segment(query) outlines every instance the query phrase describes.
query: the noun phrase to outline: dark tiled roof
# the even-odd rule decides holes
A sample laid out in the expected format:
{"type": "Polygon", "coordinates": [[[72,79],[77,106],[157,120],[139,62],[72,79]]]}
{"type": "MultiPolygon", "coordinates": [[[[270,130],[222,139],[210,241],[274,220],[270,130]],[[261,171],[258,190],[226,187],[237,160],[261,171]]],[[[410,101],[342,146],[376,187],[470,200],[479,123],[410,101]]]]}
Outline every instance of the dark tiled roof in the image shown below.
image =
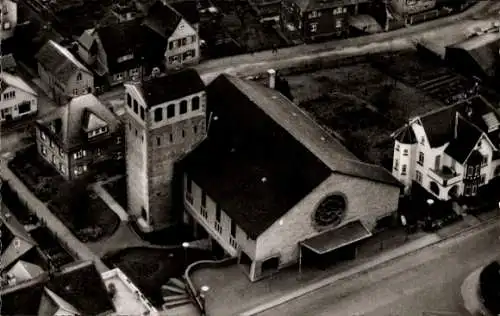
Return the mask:
{"type": "MultiPolygon", "coordinates": [[[[287,0],[293,2],[299,6],[302,11],[314,10],[318,10],[338,7],[342,7],[354,4],[353,0],[332,0],[328,1],[316,0],[287,0]]],[[[371,2],[371,0],[360,0],[355,3],[371,2]]]]}
{"type": "Polygon", "coordinates": [[[221,75],[209,85],[207,92],[209,111],[217,120],[213,119],[209,125],[208,138],[184,160],[186,171],[222,208],[248,234],[254,238],[259,235],[334,172],[387,183],[391,185],[399,186],[398,182],[383,168],[361,162],[296,106],[279,93],[258,84],[227,75],[221,75]]]}
{"type": "Polygon", "coordinates": [[[445,148],[445,153],[459,162],[463,164],[471,152],[474,148],[482,134],[482,131],[476,126],[459,116],[456,123],[457,124],[456,128],[457,132],[456,138],[452,139],[449,145],[445,148]]]}
{"type": "Polygon", "coordinates": [[[39,280],[32,280],[7,289],[1,293],[1,298],[2,302],[1,307],[0,314],[6,316],[33,315],[38,315],[38,312],[41,300],[44,290],[44,283],[39,280]]]}
{"type": "Polygon", "coordinates": [[[143,26],[140,21],[136,20],[112,24],[107,26],[98,28],[96,31],[106,53],[108,67],[111,73],[119,72],[135,68],[141,64],[141,57],[144,57],[145,61],[161,58],[155,55],[163,56],[166,45],[161,37],[148,28],[143,26]],[[122,57],[131,54],[133,55],[133,59],[118,63],[118,58],[122,57]]]}
{"type": "Polygon", "coordinates": [[[110,134],[114,133],[118,128],[120,122],[116,116],[92,94],[87,94],[74,98],[67,104],[56,109],[52,112],[36,121],[39,126],[54,139],[59,142],[60,146],[67,150],[80,146],[86,142],[87,138],[82,134],[83,126],[85,122],[86,113],[91,112],[98,117],[103,120],[108,124],[108,129],[110,134]],[[53,132],[49,129],[51,124],[59,124],[61,129],[57,132],[53,132]]]}
{"type": "Polygon", "coordinates": [[[200,22],[200,15],[197,6],[197,1],[191,1],[190,0],[186,1],[174,2],[170,4],[176,11],[180,13],[183,18],[186,19],[187,22],[191,24],[195,24],[200,22]]]}
{"type": "Polygon", "coordinates": [[[139,83],[133,83],[139,90],[148,106],[150,107],[196,93],[204,90],[205,86],[202,80],[196,70],[189,68],[164,76],[158,77],[139,83]]]}
{"type": "Polygon", "coordinates": [[[149,8],[148,13],[144,21],[144,24],[160,35],[165,38],[169,38],[174,31],[183,17],[179,13],[169,5],[165,4],[160,1],[157,1],[149,8]]]}
{"type": "Polygon", "coordinates": [[[188,174],[211,196],[246,233],[255,238],[259,235],[329,176],[331,170],[253,103],[222,75],[208,86],[208,96],[211,109],[218,118],[210,124],[209,137],[184,160],[188,174]]]}
{"type": "Polygon", "coordinates": [[[106,312],[110,312],[114,311],[114,306],[108,294],[104,283],[99,273],[92,262],[87,262],[74,267],[56,275],[48,282],[47,287],[67,302],[86,315],[100,315],[106,312]]]}
{"type": "Polygon", "coordinates": [[[395,136],[395,140],[396,140],[403,144],[416,144],[417,142],[416,136],[411,126],[407,124],[402,129],[397,132],[395,136]]]}
{"type": "Polygon", "coordinates": [[[64,83],[78,70],[91,74],[92,73],[65,48],[50,39],[40,50],[36,55],[37,61],[42,65],[45,70],[50,72],[59,80],[64,83]]]}

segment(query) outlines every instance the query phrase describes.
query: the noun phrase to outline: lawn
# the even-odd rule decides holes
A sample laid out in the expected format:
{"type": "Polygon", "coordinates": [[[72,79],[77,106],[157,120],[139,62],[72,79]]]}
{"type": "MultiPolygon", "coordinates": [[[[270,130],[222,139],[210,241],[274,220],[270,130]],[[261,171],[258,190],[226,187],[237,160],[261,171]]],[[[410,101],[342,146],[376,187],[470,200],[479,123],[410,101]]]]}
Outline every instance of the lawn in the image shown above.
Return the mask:
{"type": "Polygon", "coordinates": [[[110,236],[115,232],[119,225],[120,221],[119,217],[107,206],[105,202],[86,188],[85,183],[67,182],[47,163],[38,156],[35,145],[27,149],[17,153],[15,158],[9,164],[10,168],[42,202],[45,202],[53,213],[71,230],[73,234],[83,242],[96,241],[110,236]]]}
{"type": "Polygon", "coordinates": [[[196,249],[189,249],[185,254],[184,249],[179,248],[168,250],[164,249],[142,248],[129,248],[103,258],[104,263],[110,267],[119,267],[137,286],[143,293],[155,306],[159,306],[163,303],[161,290],[161,286],[165,284],[171,277],[181,278],[187,265],[193,262],[204,259],[212,259],[210,252],[196,249]]]}
{"type": "Polygon", "coordinates": [[[443,106],[421,92],[394,79],[372,66],[370,62],[362,62],[357,64],[325,69],[311,73],[297,74],[286,76],[296,103],[314,117],[317,122],[343,140],[346,146],[356,155],[363,160],[390,168],[392,164],[393,143],[390,134],[406,123],[410,117],[422,114],[443,106]]]}

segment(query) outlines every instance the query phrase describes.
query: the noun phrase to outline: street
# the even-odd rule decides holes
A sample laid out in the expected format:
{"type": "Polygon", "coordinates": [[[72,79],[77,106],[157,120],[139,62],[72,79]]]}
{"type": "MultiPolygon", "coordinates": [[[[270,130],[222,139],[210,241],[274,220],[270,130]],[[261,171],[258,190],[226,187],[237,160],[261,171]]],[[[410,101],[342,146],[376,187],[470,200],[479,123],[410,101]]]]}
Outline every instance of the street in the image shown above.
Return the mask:
{"type": "Polygon", "coordinates": [[[319,315],[337,315],[396,316],[469,315],[463,306],[463,301],[460,294],[460,287],[465,278],[473,271],[495,259],[500,257],[500,226],[495,222],[478,229],[423,249],[414,253],[387,263],[375,269],[332,284],[310,293],[295,300],[268,310],[257,315],[285,315],[290,316],[319,315]]]}

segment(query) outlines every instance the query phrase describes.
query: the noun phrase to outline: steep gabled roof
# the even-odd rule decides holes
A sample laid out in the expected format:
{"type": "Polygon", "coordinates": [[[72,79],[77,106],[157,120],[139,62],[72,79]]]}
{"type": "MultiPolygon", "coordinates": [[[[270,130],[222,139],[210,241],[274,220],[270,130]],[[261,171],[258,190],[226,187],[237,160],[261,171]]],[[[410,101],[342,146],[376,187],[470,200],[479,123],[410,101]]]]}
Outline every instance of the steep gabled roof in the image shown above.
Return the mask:
{"type": "Polygon", "coordinates": [[[246,81],[229,75],[223,74],[214,80],[207,88],[209,112],[213,119],[208,124],[208,138],[184,159],[184,166],[187,173],[196,183],[200,185],[243,230],[253,238],[258,236],[331,175],[333,172],[380,182],[399,187],[399,182],[387,171],[380,167],[361,162],[340,143],[289,100],[278,92],[253,82],[246,81]]]}
{"type": "Polygon", "coordinates": [[[7,87],[3,84],[5,84],[8,86],[14,87],[28,93],[36,96],[38,95],[21,77],[10,74],[4,71],[4,72],[0,73],[0,92],[2,92],[7,87]]]}
{"type": "Polygon", "coordinates": [[[50,39],[40,50],[36,55],[36,59],[46,71],[50,72],[59,80],[64,83],[78,70],[92,74],[81,62],[77,60],[75,56],[65,48],[50,39]]]}
{"type": "Polygon", "coordinates": [[[392,135],[391,136],[397,141],[398,141],[403,144],[416,144],[418,141],[411,125],[407,124],[404,127],[398,130],[392,135]]]}
{"type": "Polygon", "coordinates": [[[197,71],[191,68],[189,68],[163,76],[149,79],[139,83],[129,83],[137,88],[142,97],[145,101],[148,107],[150,107],[166,102],[174,100],[193,94],[203,91],[205,86],[197,71]]]}
{"type": "Polygon", "coordinates": [[[114,133],[117,129],[120,123],[117,117],[91,93],[74,98],[67,104],[56,109],[50,113],[38,120],[37,123],[45,132],[53,136],[59,143],[66,151],[84,144],[88,140],[82,133],[85,121],[85,115],[92,113],[107,124],[109,133],[114,133]],[[55,132],[50,129],[51,124],[56,124],[60,126],[60,130],[55,132]]]}
{"type": "Polygon", "coordinates": [[[460,163],[463,164],[469,155],[476,145],[478,141],[482,135],[482,131],[476,126],[465,119],[460,115],[456,118],[456,133],[455,138],[450,139],[450,144],[445,148],[445,153],[460,163]]]}
{"type": "Polygon", "coordinates": [[[65,314],[66,315],[83,315],[77,309],[58,295],[49,289],[45,288],[45,293],[56,308],[56,312],[61,312],[65,314]]]}
{"type": "Polygon", "coordinates": [[[22,281],[30,280],[39,276],[45,273],[43,269],[39,266],[30,262],[20,260],[7,272],[15,277],[17,282],[22,281]]]}
{"type": "Polygon", "coordinates": [[[170,4],[175,10],[181,14],[181,16],[185,18],[187,22],[191,24],[195,24],[200,22],[200,15],[197,6],[197,1],[187,0],[188,1],[184,1],[174,2],[170,4]]]}
{"type": "Polygon", "coordinates": [[[180,22],[182,18],[181,14],[178,12],[171,6],[167,4],[160,1],[156,1],[149,9],[146,17],[143,23],[148,27],[164,38],[168,39],[175,30],[180,22]]]}

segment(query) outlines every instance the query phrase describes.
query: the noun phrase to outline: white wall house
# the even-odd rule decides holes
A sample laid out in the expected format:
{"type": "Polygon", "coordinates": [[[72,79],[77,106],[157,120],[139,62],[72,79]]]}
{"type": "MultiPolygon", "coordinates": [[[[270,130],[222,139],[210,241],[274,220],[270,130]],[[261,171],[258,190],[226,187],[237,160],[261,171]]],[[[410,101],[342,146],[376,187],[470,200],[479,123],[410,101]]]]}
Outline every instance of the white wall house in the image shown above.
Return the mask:
{"type": "Polygon", "coordinates": [[[413,184],[417,183],[440,200],[447,200],[464,195],[473,197],[478,192],[478,188],[486,184],[492,179],[500,174],[500,158],[498,150],[498,140],[500,121],[500,114],[482,97],[478,96],[462,102],[410,119],[409,123],[393,134],[395,140],[393,160],[393,175],[403,183],[407,193],[413,184]]]}
{"type": "Polygon", "coordinates": [[[0,0],[0,14],[2,15],[0,29],[0,39],[4,40],[13,36],[17,23],[18,16],[17,15],[17,1],[7,0],[0,0]]]}
{"type": "Polygon", "coordinates": [[[38,105],[37,93],[24,81],[20,77],[12,75],[6,72],[0,73],[0,121],[6,121],[18,119],[28,115],[37,113],[38,105]]]}

